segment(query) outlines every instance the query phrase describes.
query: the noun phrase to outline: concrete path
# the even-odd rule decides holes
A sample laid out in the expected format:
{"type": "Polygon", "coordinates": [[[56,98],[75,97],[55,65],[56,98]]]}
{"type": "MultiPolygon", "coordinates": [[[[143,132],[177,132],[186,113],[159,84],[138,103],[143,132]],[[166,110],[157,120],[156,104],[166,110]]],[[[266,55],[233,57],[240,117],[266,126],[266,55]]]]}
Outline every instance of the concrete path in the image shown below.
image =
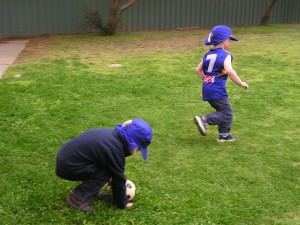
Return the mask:
{"type": "Polygon", "coordinates": [[[19,54],[23,51],[25,47],[28,42],[28,40],[10,40],[12,41],[8,41],[0,42],[0,79],[4,73],[9,66],[13,64],[19,54]]]}

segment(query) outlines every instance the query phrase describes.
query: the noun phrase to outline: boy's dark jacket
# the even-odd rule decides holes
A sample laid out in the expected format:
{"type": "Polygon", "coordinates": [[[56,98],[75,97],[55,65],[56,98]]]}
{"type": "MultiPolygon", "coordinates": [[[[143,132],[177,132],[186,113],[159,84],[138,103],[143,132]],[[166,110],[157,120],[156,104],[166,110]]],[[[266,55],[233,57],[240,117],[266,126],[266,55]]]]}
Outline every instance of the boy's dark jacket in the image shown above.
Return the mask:
{"type": "Polygon", "coordinates": [[[57,175],[65,179],[75,181],[80,181],[89,180],[98,173],[105,174],[112,178],[112,189],[114,202],[118,208],[125,208],[128,202],[128,198],[126,195],[126,177],[124,173],[125,169],[125,157],[130,156],[131,155],[125,138],[112,129],[106,128],[96,128],[85,132],[67,142],[60,150],[57,156],[57,165],[59,165],[56,170],[57,175]]]}

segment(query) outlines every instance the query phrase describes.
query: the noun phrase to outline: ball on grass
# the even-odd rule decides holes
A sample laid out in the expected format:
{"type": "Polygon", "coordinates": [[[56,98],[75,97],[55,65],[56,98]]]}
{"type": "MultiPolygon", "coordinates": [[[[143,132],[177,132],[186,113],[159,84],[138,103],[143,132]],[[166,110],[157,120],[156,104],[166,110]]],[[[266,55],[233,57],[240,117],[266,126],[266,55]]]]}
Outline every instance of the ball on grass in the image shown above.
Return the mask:
{"type": "Polygon", "coordinates": [[[134,198],[135,194],[136,188],[133,182],[129,180],[127,180],[126,183],[126,195],[129,196],[129,200],[132,200],[134,198]]]}

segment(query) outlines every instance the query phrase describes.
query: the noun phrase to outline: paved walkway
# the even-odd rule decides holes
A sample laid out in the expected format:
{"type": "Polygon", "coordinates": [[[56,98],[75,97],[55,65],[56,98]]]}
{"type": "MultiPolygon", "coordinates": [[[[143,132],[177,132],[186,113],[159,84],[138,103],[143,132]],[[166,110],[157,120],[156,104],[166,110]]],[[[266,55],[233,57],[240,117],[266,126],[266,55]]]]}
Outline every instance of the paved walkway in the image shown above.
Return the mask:
{"type": "Polygon", "coordinates": [[[13,64],[18,55],[23,51],[25,47],[28,42],[28,40],[10,40],[12,41],[8,41],[0,42],[0,79],[4,73],[9,66],[13,64]]]}

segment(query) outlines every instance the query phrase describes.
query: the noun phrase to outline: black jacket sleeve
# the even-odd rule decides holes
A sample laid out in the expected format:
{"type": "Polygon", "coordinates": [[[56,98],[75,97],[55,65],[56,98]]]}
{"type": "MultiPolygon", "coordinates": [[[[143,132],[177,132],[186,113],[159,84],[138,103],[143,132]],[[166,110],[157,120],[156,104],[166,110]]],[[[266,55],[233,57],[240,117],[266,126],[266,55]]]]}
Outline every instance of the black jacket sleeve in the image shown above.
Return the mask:
{"type": "Polygon", "coordinates": [[[128,198],[126,195],[126,179],[124,175],[124,178],[118,177],[112,177],[112,185],[113,199],[114,203],[118,208],[123,209],[125,208],[128,202],[128,198]]]}

